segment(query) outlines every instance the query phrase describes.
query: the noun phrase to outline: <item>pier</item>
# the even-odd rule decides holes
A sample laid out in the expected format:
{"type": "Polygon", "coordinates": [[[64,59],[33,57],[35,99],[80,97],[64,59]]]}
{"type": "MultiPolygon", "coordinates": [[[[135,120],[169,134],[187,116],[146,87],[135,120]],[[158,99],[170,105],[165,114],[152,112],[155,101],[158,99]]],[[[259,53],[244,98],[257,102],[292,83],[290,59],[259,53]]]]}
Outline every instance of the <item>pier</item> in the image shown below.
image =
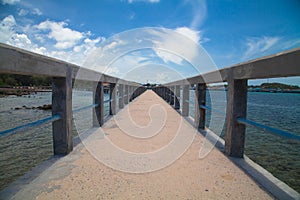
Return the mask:
{"type": "MultiPolygon", "coordinates": [[[[52,89],[52,117],[40,120],[39,126],[46,122],[52,122],[54,156],[49,159],[0,192],[1,199],[136,199],[270,199],[274,198],[283,199],[300,199],[300,194],[273,176],[264,169],[252,161],[244,154],[245,134],[245,127],[249,125],[258,127],[278,135],[291,139],[299,140],[300,136],[270,127],[248,120],[246,115],[247,101],[247,81],[251,79],[300,76],[300,49],[284,52],[227,68],[193,77],[164,84],[148,90],[139,83],[120,79],[54,59],[39,55],[2,44],[0,44],[0,73],[49,76],[53,78],[52,89]],[[93,127],[87,131],[79,138],[73,138],[71,133],[72,123],[72,88],[75,79],[92,82],[93,104],[82,109],[92,109],[93,127]],[[206,104],[206,84],[228,82],[226,117],[226,133],[224,141],[205,127],[206,112],[210,109],[206,104]],[[193,118],[189,117],[189,93],[191,84],[196,86],[195,94],[195,114],[193,118]],[[104,84],[108,84],[110,88],[109,111],[110,117],[104,118],[104,84]],[[134,159],[117,151],[112,151],[107,141],[110,141],[126,151],[138,154],[134,159]],[[149,152],[156,152],[167,145],[171,148],[164,151],[163,157],[154,153],[145,157],[138,155],[149,152]],[[199,158],[199,150],[209,148],[209,144],[215,145],[205,157],[199,158]],[[159,129],[151,124],[163,125],[159,129]],[[177,159],[167,160],[173,156],[177,159]],[[134,127],[128,124],[137,123],[134,127]],[[175,149],[182,149],[178,153],[175,149]]],[[[29,126],[25,125],[1,132],[1,137],[27,130],[29,126]]]]}

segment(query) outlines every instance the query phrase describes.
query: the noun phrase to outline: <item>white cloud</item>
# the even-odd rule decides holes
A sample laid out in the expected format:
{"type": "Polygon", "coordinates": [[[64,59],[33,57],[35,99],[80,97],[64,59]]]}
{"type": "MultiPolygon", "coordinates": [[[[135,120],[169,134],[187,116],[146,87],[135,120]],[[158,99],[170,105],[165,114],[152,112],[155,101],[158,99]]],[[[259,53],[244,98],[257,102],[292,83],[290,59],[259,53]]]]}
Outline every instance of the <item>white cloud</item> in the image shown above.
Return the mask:
{"type": "Polygon", "coordinates": [[[159,0],[128,0],[128,3],[140,2],[153,3],[158,3],[161,1],[159,0]]]}
{"type": "Polygon", "coordinates": [[[210,39],[203,37],[203,33],[202,31],[198,31],[191,29],[187,27],[179,27],[175,29],[175,31],[183,35],[184,35],[192,40],[196,43],[202,43],[200,44],[210,41],[210,39]]]}
{"type": "Polygon", "coordinates": [[[32,14],[37,15],[42,15],[42,13],[38,8],[34,8],[32,12],[32,14]]]}
{"type": "Polygon", "coordinates": [[[282,49],[286,49],[298,47],[300,44],[300,38],[292,38],[294,39],[286,40],[286,41],[281,43],[282,49]]]}
{"type": "Polygon", "coordinates": [[[264,54],[273,49],[273,48],[278,42],[281,38],[282,37],[275,37],[264,36],[260,37],[251,37],[247,38],[245,44],[247,48],[243,56],[243,59],[248,59],[258,55],[264,54]]]}
{"type": "Polygon", "coordinates": [[[43,35],[41,34],[35,34],[34,36],[36,40],[40,42],[40,43],[44,43],[45,41],[45,39],[43,35]]]}
{"type": "Polygon", "coordinates": [[[17,24],[14,16],[10,15],[3,19],[0,23],[0,42],[1,42],[24,49],[37,53],[63,60],[69,62],[79,65],[82,65],[86,58],[88,53],[96,48],[96,45],[105,40],[105,38],[101,37],[94,39],[89,38],[88,36],[91,36],[91,33],[82,33],[63,27],[67,25],[65,23],[53,22],[42,23],[38,25],[28,26],[23,27],[17,24]],[[74,44],[72,49],[61,49],[53,48],[53,46],[49,39],[53,38],[56,42],[55,47],[63,42],[68,42],[74,44]],[[72,40],[69,41],[66,35],[75,33],[76,38],[70,36],[72,40]],[[48,31],[45,34],[44,30],[48,31]]]}
{"type": "Polygon", "coordinates": [[[36,44],[33,44],[26,34],[20,34],[16,33],[9,39],[11,40],[7,41],[7,44],[18,47],[24,49],[40,54],[47,54],[47,49],[44,47],[40,47],[36,44]]]}
{"type": "Polygon", "coordinates": [[[15,18],[11,15],[10,15],[6,17],[1,21],[0,26],[0,40],[1,42],[5,42],[9,40],[14,33],[16,25],[16,23],[15,18]]]}
{"type": "Polygon", "coordinates": [[[11,5],[16,4],[14,3],[21,1],[19,0],[2,0],[2,4],[4,5],[7,4],[11,5]]]}
{"type": "Polygon", "coordinates": [[[22,48],[26,48],[28,46],[32,44],[28,37],[26,36],[28,35],[22,34],[17,34],[17,33],[13,35],[11,39],[12,42],[13,40],[13,44],[11,45],[17,46],[22,48]]]}
{"type": "Polygon", "coordinates": [[[181,65],[183,61],[183,58],[182,58],[177,55],[170,53],[166,51],[163,51],[158,49],[154,51],[156,52],[156,53],[158,57],[159,57],[166,63],[171,63],[171,62],[175,63],[179,65],[181,65]]]}
{"type": "Polygon", "coordinates": [[[191,5],[193,14],[194,14],[193,18],[190,24],[190,26],[192,29],[196,29],[201,26],[205,19],[206,19],[207,13],[207,9],[206,0],[185,0],[185,3],[187,3],[191,5]]]}
{"type": "MultiPolygon", "coordinates": [[[[185,27],[181,27],[175,30],[160,28],[145,28],[129,30],[113,36],[101,44],[101,47],[97,48],[96,51],[91,54],[84,64],[85,66],[95,70],[105,71],[107,67],[116,67],[120,70],[118,76],[121,76],[129,71],[134,67],[151,63],[170,66],[170,67],[186,74],[184,71],[185,70],[191,75],[195,75],[201,72],[205,72],[215,70],[214,65],[210,58],[199,44],[199,39],[201,42],[201,35],[197,32],[185,27]],[[138,53],[142,51],[142,55],[138,53]]],[[[73,50],[81,50],[79,47],[73,50]]]]}
{"type": "Polygon", "coordinates": [[[16,23],[15,19],[13,15],[8,15],[10,16],[5,17],[2,21],[3,26],[7,26],[11,27],[15,25],[16,23]]]}
{"type": "Polygon", "coordinates": [[[29,14],[35,15],[39,15],[39,16],[43,14],[38,8],[33,8],[31,11],[27,10],[26,10],[22,8],[22,9],[19,10],[18,15],[21,16],[25,16],[29,14]]]}
{"type": "Polygon", "coordinates": [[[73,30],[69,28],[66,28],[67,24],[64,22],[60,22],[48,21],[49,20],[42,22],[38,25],[36,27],[41,30],[50,30],[48,36],[50,39],[54,39],[56,42],[55,47],[58,49],[65,49],[73,47],[84,37],[84,34],[80,32],[73,30]]]}
{"type": "Polygon", "coordinates": [[[175,31],[181,34],[186,36],[192,40],[196,43],[198,43],[200,40],[200,33],[202,32],[198,31],[195,31],[189,28],[185,27],[178,27],[180,28],[176,28],[175,31]]]}
{"type": "Polygon", "coordinates": [[[20,9],[18,13],[19,16],[26,16],[29,12],[29,11],[24,9],[20,9]]]}
{"type": "MultiPolygon", "coordinates": [[[[158,32],[157,34],[162,38],[158,41],[154,41],[156,48],[164,50],[170,54],[163,53],[159,51],[156,51],[157,56],[161,57],[166,63],[171,62],[181,65],[184,59],[193,64],[197,69],[203,68],[202,66],[212,67],[211,62],[208,58],[203,50],[199,44],[201,40],[200,31],[195,31],[189,28],[185,27],[179,27],[175,29],[164,33],[158,32]]],[[[157,33],[152,33],[155,34],[157,33]]]]}
{"type": "Polygon", "coordinates": [[[156,83],[162,83],[167,82],[168,78],[169,79],[168,75],[163,72],[159,73],[158,73],[155,78],[154,78],[156,83]]]}
{"type": "MultiPolygon", "coordinates": [[[[102,37],[97,37],[99,38],[93,39],[87,38],[79,44],[75,46],[74,46],[72,50],[67,50],[49,51],[47,55],[51,57],[53,57],[69,62],[76,64],[82,67],[89,54],[95,50],[97,45],[106,39],[102,37]]],[[[86,66],[84,67],[90,68],[90,66],[86,66]]]]}
{"type": "Polygon", "coordinates": [[[81,52],[85,54],[86,55],[91,51],[95,49],[96,44],[97,44],[102,41],[106,39],[105,38],[99,37],[95,39],[92,39],[86,38],[83,42],[82,44],[78,45],[73,48],[73,51],[79,53],[77,52],[81,52]]]}

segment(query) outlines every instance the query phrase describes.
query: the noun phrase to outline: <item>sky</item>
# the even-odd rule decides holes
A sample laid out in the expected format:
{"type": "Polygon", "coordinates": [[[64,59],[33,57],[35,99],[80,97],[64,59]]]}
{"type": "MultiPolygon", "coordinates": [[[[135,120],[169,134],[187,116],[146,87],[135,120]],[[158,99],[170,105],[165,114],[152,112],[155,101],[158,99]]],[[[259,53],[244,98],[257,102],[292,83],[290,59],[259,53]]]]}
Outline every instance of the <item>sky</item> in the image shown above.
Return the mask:
{"type": "MultiPolygon", "coordinates": [[[[294,0],[163,0],[93,0],[85,1],[63,0],[1,0],[0,7],[0,42],[48,56],[53,57],[108,74],[140,82],[157,82],[162,83],[191,76],[226,67],[253,59],[291,49],[300,47],[300,0],[294,0]]],[[[266,81],[300,85],[300,77],[253,81],[248,84],[259,84],[266,81]]]]}

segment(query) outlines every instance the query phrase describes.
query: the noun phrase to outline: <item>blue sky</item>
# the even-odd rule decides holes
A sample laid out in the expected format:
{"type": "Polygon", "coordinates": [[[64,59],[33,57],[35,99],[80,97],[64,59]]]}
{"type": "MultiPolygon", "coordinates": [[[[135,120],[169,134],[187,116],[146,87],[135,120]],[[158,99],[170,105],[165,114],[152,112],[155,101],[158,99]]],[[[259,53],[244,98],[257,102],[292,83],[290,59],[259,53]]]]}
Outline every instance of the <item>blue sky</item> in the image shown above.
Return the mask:
{"type": "MultiPolygon", "coordinates": [[[[259,57],[294,48],[300,47],[300,0],[264,0],[260,1],[248,0],[124,0],[97,0],[85,1],[63,0],[1,0],[0,9],[0,42],[5,43],[49,56],[57,58],[105,72],[109,74],[139,81],[166,82],[177,78],[191,76],[201,72],[210,71],[215,68],[204,69],[191,66],[192,60],[185,61],[186,57],[180,57],[179,53],[189,53],[193,50],[197,53],[200,49],[187,47],[186,52],[179,52],[179,47],[186,47],[184,40],[176,40],[179,36],[167,37],[161,33],[159,41],[155,41],[152,45],[162,42],[169,42],[169,47],[173,47],[172,51],[163,51],[156,49],[142,49],[138,51],[130,52],[122,56],[108,68],[86,66],[86,64],[94,62],[90,55],[100,47],[104,49],[105,45],[112,47],[116,44],[121,44],[121,39],[133,42],[139,34],[134,31],[127,35],[122,33],[129,30],[146,27],[158,27],[167,29],[186,36],[200,46],[204,48],[218,69],[259,57]],[[134,66],[141,68],[133,74],[134,66]]],[[[297,77],[271,80],[300,85],[300,79],[297,77]]],[[[250,82],[258,85],[262,81],[250,82]]],[[[151,31],[141,31],[147,35],[151,31]]],[[[109,49],[110,53],[115,50],[109,49]]],[[[208,61],[208,65],[213,64],[208,61]]]]}

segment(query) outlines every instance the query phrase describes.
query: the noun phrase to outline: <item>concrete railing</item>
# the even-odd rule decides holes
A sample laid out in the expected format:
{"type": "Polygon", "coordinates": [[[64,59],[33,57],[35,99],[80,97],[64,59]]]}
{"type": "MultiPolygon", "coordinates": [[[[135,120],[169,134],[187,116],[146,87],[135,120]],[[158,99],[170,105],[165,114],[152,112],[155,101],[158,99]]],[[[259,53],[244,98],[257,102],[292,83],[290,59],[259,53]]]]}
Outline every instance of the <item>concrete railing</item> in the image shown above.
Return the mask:
{"type": "MultiPolygon", "coordinates": [[[[116,114],[118,110],[117,105],[117,101],[119,101],[119,109],[123,108],[125,103],[127,104],[146,90],[146,89],[139,84],[134,82],[124,80],[87,69],[59,60],[40,55],[10,46],[4,44],[0,44],[0,73],[27,75],[35,75],[52,77],[52,113],[53,119],[47,119],[47,121],[52,121],[54,154],[67,154],[72,151],[73,147],[72,126],[72,119],[73,115],[72,108],[72,88],[75,80],[81,80],[91,82],[93,83],[93,103],[92,107],[94,107],[93,116],[93,126],[102,126],[104,122],[104,83],[109,83],[110,91],[110,114],[112,115],[116,114]]],[[[13,128],[11,132],[15,131],[13,128]]]]}
{"type": "MultiPolygon", "coordinates": [[[[195,115],[194,117],[195,127],[201,129],[205,129],[206,107],[206,94],[207,84],[211,83],[226,82],[228,85],[226,115],[225,154],[234,157],[243,157],[244,153],[245,139],[245,125],[247,124],[254,125],[252,121],[246,119],[247,103],[248,80],[253,79],[270,78],[283,77],[300,76],[300,48],[261,58],[232,66],[228,68],[222,69],[197,76],[164,84],[153,89],[156,93],[172,105],[177,109],[181,109],[182,116],[189,116],[189,94],[191,85],[196,85],[195,94],[195,115]],[[179,105],[179,99],[181,99],[182,105],[179,105]],[[180,95],[180,90],[182,90],[182,98],[180,95]]],[[[299,140],[300,136],[295,135],[269,127],[269,130],[275,130],[278,134],[299,140]]],[[[265,125],[264,127],[268,129],[265,125]]]]}

